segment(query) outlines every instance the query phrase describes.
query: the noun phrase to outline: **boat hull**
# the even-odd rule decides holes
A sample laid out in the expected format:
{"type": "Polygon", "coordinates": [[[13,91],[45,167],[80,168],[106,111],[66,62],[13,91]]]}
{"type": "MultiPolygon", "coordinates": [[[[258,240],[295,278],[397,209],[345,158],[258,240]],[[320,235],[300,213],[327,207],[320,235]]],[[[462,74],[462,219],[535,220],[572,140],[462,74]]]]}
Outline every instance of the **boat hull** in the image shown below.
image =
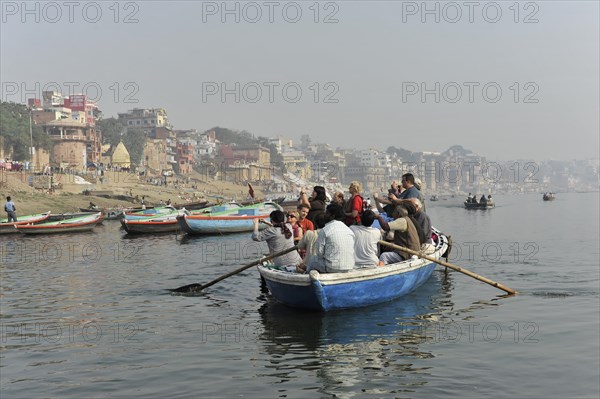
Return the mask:
{"type": "Polygon", "coordinates": [[[176,219],[165,221],[153,221],[131,220],[122,219],[121,223],[125,231],[129,234],[136,234],[159,233],[175,232],[179,230],[179,226],[176,219]]]}
{"type": "Polygon", "coordinates": [[[0,223],[0,234],[9,234],[20,233],[14,226],[24,225],[30,223],[37,223],[42,222],[48,219],[50,215],[50,212],[45,212],[47,213],[25,216],[18,219],[20,221],[7,223],[9,222],[0,223]]]}
{"type": "MultiPolygon", "coordinates": [[[[263,215],[261,216],[218,217],[212,218],[194,218],[194,216],[180,216],[176,219],[178,220],[180,229],[184,232],[191,235],[214,234],[229,234],[234,233],[249,232],[253,231],[254,225],[253,219],[261,219],[269,221],[268,215],[263,215]]],[[[260,226],[261,229],[266,227],[264,224],[260,226]]]]}
{"type": "Polygon", "coordinates": [[[99,213],[85,217],[81,217],[61,220],[61,221],[50,222],[35,224],[34,223],[16,226],[16,229],[23,234],[48,234],[63,233],[84,232],[93,230],[96,226],[102,222],[103,218],[103,214],[100,211],[99,213]]]}
{"type": "MultiPolygon", "coordinates": [[[[362,307],[390,301],[401,297],[415,290],[428,280],[436,266],[434,262],[423,259],[411,259],[406,261],[381,267],[376,267],[365,269],[354,269],[345,273],[330,273],[322,274],[314,270],[308,275],[291,273],[263,266],[258,266],[259,271],[273,297],[278,301],[295,308],[325,311],[362,307]]],[[[445,236],[440,236],[440,240],[434,253],[430,257],[439,258],[448,249],[448,242],[445,236]]]]}
{"type": "MultiPolygon", "coordinates": [[[[177,217],[181,231],[191,235],[203,235],[226,234],[249,232],[253,231],[254,227],[254,219],[261,219],[270,221],[269,216],[272,211],[281,209],[280,205],[273,203],[263,203],[241,208],[235,207],[221,212],[201,214],[183,215],[177,217]]],[[[263,229],[267,225],[261,224],[258,228],[263,229]]]]}
{"type": "Polygon", "coordinates": [[[495,205],[492,201],[492,203],[479,204],[481,203],[474,203],[464,202],[464,205],[466,209],[490,209],[495,207],[495,205]]]}

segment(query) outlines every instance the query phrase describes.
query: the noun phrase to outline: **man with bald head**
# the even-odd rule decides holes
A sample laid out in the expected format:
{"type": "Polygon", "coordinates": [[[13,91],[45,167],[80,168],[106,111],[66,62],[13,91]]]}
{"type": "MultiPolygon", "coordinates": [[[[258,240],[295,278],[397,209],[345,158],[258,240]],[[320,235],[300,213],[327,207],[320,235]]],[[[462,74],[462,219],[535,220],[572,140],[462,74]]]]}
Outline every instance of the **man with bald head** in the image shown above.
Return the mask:
{"type": "Polygon", "coordinates": [[[435,246],[433,245],[432,234],[432,229],[431,222],[429,217],[426,213],[422,211],[422,204],[420,200],[416,198],[412,198],[408,200],[414,205],[416,211],[414,215],[414,218],[420,226],[422,231],[424,235],[424,240],[421,244],[421,250],[428,254],[432,254],[435,250],[435,246]]]}

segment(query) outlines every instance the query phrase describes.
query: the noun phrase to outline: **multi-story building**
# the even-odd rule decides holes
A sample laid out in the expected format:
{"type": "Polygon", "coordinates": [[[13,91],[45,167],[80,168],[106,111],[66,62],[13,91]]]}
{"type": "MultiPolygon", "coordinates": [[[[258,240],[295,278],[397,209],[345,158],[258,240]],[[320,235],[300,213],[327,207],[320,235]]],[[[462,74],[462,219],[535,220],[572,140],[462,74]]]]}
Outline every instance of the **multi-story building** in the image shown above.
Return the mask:
{"type": "Polygon", "coordinates": [[[177,167],[176,172],[179,174],[191,174],[194,163],[194,154],[196,141],[192,139],[186,138],[188,139],[177,139],[177,167]]]}
{"type": "Polygon", "coordinates": [[[260,145],[220,145],[220,153],[216,160],[221,165],[220,168],[221,177],[229,181],[239,182],[254,181],[264,181],[271,180],[273,176],[273,169],[270,163],[270,150],[260,145]]]}
{"type": "Polygon", "coordinates": [[[50,158],[50,162],[56,166],[63,168],[84,169],[91,164],[98,165],[101,161],[101,151],[102,135],[100,131],[94,127],[85,124],[78,121],[66,120],[54,120],[42,124],[42,128],[50,137],[54,142],[50,158]]]}
{"type": "Polygon", "coordinates": [[[32,109],[31,113],[33,122],[41,126],[44,131],[54,141],[48,162],[62,168],[84,169],[90,165],[96,166],[101,162],[102,152],[102,132],[94,126],[99,113],[97,105],[93,102],[88,101],[85,95],[74,95],[70,97],[63,97],[60,93],[52,91],[43,91],[43,102],[38,99],[31,99],[27,102],[33,107],[42,104],[42,108],[32,109]]]}
{"type": "Polygon", "coordinates": [[[156,143],[151,143],[150,140],[162,140],[164,144],[164,151],[154,151],[151,156],[144,154],[144,159],[149,158],[157,160],[151,166],[147,164],[145,166],[151,168],[150,172],[157,174],[172,174],[178,163],[177,158],[177,145],[176,134],[168,120],[167,111],[163,108],[136,108],[126,113],[119,113],[118,118],[127,128],[128,132],[134,129],[144,132],[147,139],[147,149],[156,148],[156,143]],[[157,155],[165,158],[163,159],[154,159],[157,155]],[[160,170],[153,166],[161,165],[160,170]]]}

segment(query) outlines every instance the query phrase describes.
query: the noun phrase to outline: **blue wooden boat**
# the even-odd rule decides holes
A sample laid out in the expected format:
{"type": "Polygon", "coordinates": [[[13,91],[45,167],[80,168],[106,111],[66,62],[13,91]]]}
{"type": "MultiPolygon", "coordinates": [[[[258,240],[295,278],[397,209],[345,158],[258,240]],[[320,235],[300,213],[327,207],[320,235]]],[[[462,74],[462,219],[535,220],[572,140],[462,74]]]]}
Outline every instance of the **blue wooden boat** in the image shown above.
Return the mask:
{"type": "MultiPolygon", "coordinates": [[[[414,257],[405,261],[388,265],[363,269],[354,269],[344,273],[323,273],[313,270],[308,274],[301,274],[288,272],[265,265],[258,265],[259,272],[264,279],[271,294],[275,299],[291,307],[324,311],[362,307],[389,301],[410,293],[428,280],[437,264],[422,258],[414,257]]],[[[435,252],[427,256],[438,259],[448,250],[448,238],[435,229],[435,252]]]]}
{"type": "MultiPolygon", "coordinates": [[[[254,227],[253,219],[262,219],[269,220],[269,214],[275,210],[283,210],[278,204],[271,202],[264,202],[256,204],[240,207],[239,204],[232,203],[213,207],[188,215],[181,215],[177,217],[181,231],[191,235],[210,234],[222,234],[246,232],[252,231],[254,227]]],[[[266,227],[263,223],[260,228],[266,227]]]]}

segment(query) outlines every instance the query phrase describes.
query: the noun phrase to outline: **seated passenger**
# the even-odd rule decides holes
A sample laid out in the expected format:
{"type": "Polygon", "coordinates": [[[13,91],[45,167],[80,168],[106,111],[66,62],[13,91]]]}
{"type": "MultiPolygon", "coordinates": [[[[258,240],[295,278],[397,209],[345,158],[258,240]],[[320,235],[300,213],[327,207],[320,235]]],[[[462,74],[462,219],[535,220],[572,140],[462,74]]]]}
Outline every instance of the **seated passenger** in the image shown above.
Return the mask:
{"type": "MultiPolygon", "coordinates": [[[[410,249],[417,252],[420,251],[420,244],[419,231],[409,214],[406,203],[396,207],[392,215],[396,219],[388,223],[380,218],[379,220],[384,231],[394,231],[394,244],[410,249]]],[[[403,251],[394,249],[392,252],[385,252],[380,255],[380,265],[400,262],[411,258],[411,254],[403,251]]]]}
{"type": "Polygon", "coordinates": [[[417,222],[423,234],[420,238],[421,244],[421,250],[427,254],[431,254],[435,251],[435,247],[433,244],[432,233],[432,229],[431,222],[429,217],[426,213],[422,211],[422,206],[421,202],[417,199],[411,199],[412,202],[415,208],[414,218],[417,222]]]}
{"type": "MultiPolygon", "coordinates": [[[[301,239],[298,243],[297,247],[302,257],[304,253],[303,262],[296,267],[296,271],[299,273],[311,272],[309,271],[316,267],[319,271],[319,265],[316,250],[316,241],[318,237],[318,233],[325,225],[325,214],[320,214],[315,217],[316,229],[306,231],[301,239]]],[[[324,268],[320,271],[324,272],[324,268]]]]}
{"type": "MultiPolygon", "coordinates": [[[[283,251],[294,246],[292,228],[291,224],[285,222],[285,215],[281,210],[276,210],[270,213],[270,218],[272,226],[267,227],[264,231],[259,231],[259,219],[254,219],[254,230],[251,237],[255,241],[266,241],[269,248],[269,253],[272,254],[283,251]]],[[[274,264],[281,267],[290,266],[296,267],[302,260],[297,251],[291,252],[274,258],[274,264]]]]}
{"type": "Polygon", "coordinates": [[[381,233],[378,229],[371,227],[377,215],[371,210],[365,210],[361,216],[361,225],[353,225],[349,227],[355,235],[355,263],[357,268],[377,266],[379,260],[378,255],[378,242],[381,238],[381,233]]]}
{"type": "Polygon", "coordinates": [[[336,204],[331,204],[326,207],[325,217],[326,225],[319,231],[316,243],[317,260],[318,264],[314,268],[328,273],[335,272],[346,272],[350,270],[354,267],[355,259],[355,246],[354,233],[342,221],[344,217],[344,212],[342,207],[336,204]]]}

